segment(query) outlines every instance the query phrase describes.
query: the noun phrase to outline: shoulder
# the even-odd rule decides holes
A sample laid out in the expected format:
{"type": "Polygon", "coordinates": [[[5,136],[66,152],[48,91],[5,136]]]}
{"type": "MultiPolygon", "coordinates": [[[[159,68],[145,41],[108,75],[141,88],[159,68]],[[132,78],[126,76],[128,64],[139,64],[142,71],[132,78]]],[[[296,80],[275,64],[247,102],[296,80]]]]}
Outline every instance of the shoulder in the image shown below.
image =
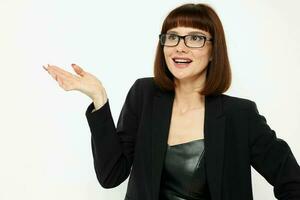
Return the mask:
{"type": "Polygon", "coordinates": [[[257,108],[255,101],[251,99],[243,97],[239,97],[225,94],[221,94],[220,97],[222,103],[223,111],[226,113],[232,113],[245,111],[249,111],[256,112],[257,108]]]}
{"type": "Polygon", "coordinates": [[[144,95],[152,95],[156,92],[158,88],[154,81],[154,77],[141,77],[136,79],[133,85],[133,87],[137,88],[138,91],[144,95]]]}
{"type": "Polygon", "coordinates": [[[145,91],[154,90],[155,88],[154,80],[153,77],[140,77],[142,78],[137,78],[133,83],[130,88],[130,90],[136,91],[134,92],[136,93],[144,93],[145,91]]]}
{"type": "Polygon", "coordinates": [[[138,78],[136,81],[137,83],[143,87],[150,88],[155,88],[155,86],[154,77],[140,77],[142,78],[138,78]]]}

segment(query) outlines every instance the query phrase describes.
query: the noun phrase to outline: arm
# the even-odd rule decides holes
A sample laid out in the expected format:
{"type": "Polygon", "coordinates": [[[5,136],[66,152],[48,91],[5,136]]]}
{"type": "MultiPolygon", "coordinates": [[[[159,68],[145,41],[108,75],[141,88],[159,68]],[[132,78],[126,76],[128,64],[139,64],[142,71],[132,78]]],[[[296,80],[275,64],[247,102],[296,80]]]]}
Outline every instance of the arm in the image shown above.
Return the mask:
{"type": "Polygon", "coordinates": [[[255,102],[251,102],[251,105],[249,109],[249,140],[251,161],[251,165],[273,186],[274,194],[277,199],[284,200],[293,200],[300,199],[300,169],[298,164],[289,146],[285,141],[281,139],[276,137],[275,131],[271,129],[268,125],[266,120],[264,116],[260,115],[255,102]]]}
{"type": "Polygon", "coordinates": [[[97,178],[102,187],[107,188],[112,188],[117,186],[123,182],[129,176],[131,168],[133,162],[135,141],[138,124],[138,110],[137,112],[138,104],[138,81],[137,79],[130,89],[126,97],[126,99],[121,111],[116,128],[112,117],[108,99],[106,103],[99,109],[92,112],[94,105],[90,104],[86,112],[87,119],[91,133],[91,141],[95,172],[96,172],[97,178]]]}

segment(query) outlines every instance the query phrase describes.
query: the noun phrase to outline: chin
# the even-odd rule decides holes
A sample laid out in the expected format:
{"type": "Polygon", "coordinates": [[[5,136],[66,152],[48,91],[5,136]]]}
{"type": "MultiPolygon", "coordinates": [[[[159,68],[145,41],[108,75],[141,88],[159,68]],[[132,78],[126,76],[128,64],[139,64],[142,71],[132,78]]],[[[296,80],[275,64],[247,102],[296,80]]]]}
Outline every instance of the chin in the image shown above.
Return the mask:
{"type": "Polygon", "coordinates": [[[174,72],[176,73],[172,73],[175,79],[180,80],[186,80],[192,77],[194,75],[190,74],[189,74],[185,72],[174,72]]]}
{"type": "Polygon", "coordinates": [[[179,68],[173,65],[171,65],[171,68],[170,66],[169,70],[173,75],[175,77],[179,79],[187,77],[193,75],[191,74],[192,70],[191,69],[195,66],[189,66],[185,68],[179,68]]]}
{"type": "Polygon", "coordinates": [[[176,69],[171,71],[171,72],[175,79],[182,81],[187,80],[194,80],[199,78],[203,75],[206,76],[206,70],[207,72],[206,68],[204,69],[203,70],[196,73],[195,72],[193,73],[189,71],[180,71],[176,70],[176,69]]]}

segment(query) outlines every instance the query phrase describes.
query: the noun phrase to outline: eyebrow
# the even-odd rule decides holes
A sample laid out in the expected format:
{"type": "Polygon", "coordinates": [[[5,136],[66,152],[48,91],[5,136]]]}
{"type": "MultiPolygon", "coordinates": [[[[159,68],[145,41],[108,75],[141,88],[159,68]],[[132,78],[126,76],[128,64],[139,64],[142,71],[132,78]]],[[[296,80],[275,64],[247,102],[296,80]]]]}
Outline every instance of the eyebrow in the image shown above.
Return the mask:
{"type": "MultiPolygon", "coordinates": [[[[202,32],[198,31],[190,31],[192,32],[188,32],[188,34],[201,34],[205,36],[206,36],[206,34],[202,32]]],[[[178,34],[178,32],[174,31],[170,31],[166,33],[171,33],[178,34]]]]}

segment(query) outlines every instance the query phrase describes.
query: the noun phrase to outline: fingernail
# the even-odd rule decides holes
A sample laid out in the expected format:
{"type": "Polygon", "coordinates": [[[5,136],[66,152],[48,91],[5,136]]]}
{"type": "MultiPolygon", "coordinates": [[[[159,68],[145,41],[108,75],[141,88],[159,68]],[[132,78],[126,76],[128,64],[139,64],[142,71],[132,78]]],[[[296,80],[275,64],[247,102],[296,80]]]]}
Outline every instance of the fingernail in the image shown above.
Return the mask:
{"type": "Polygon", "coordinates": [[[71,65],[73,66],[77,65],[73,63],[71,65]]]}

